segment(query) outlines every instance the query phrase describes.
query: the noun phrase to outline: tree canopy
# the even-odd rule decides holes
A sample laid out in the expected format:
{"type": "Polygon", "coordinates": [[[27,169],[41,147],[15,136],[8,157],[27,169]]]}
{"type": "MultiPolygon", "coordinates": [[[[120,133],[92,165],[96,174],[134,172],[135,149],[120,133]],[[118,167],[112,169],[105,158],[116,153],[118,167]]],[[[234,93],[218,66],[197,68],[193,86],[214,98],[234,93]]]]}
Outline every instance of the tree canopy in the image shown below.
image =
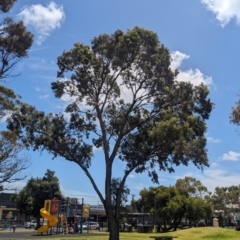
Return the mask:
{"type": "Polygon", "coordinates": [[[205,196],[203,195],[208,193],[207,187],[203,185],[200,181],[195,179],[196,178],[186,176],[184,179],[178,179],[175,184],[180,193],[187,195],[186,196],[198,197],[202,197],[205,196]]]}
{"type": "Polygon", "coordinates": [[[158,170],[174,171],[174,167],[181,164],[188,165],[190,161],[200,168],[208,165],[205,134],[206,130],[206,121],[209,117],[213,105],[208,97],[209,91],[205,85],[194,86],[188,82],[176,81],[177,71],[173,72],[170,67],[171,59],[169,51],[159,40],[157,35],[153,32],[139,27],[124,32],[119,29],[112,34],[103,34],[92,39],[90,47],[81,43],[76,43],[72,49],[64,52],[58,59],[58,79],[52,83],[52,89],[57,99],[67,95],[71,100],[63,113],[56,114],[39,111],[33,106],[22,104],[18,112],[14,113],[8,123],[9,129],[15,131],[25,144],[35,150],[47,150],[55,156],[60,156],[79,165],[91,182],[94,188],[105,207],[110,225],[110,239],[119,239],[118,224],[121,195],[125,182],[130,173],[134,171],[138,173],[147,172],[154,182],[158,182],[158,170]],[[101,148],[104,154],[105,168],[105,193],[101,193],[89,170],[94,156],[93,148],[101,148]],[[117,160],[125,163],[125,169],[122,174],[118,192],[115,211],[112,210],[111,197],[112,167],[117,160]]]}
{"type": "MultiPolygon", "coordinates": [[[[13,73],[14,68],[20,60],[28,56],[28,50],[31,46],[33,41],[33,36],[25,27],[22,21],[14,22],[10,17],[5,17],[0,24],[0,82],[2,82],[0,85],[0,120],[1,120],[17,108],[20,98],[13,91],[2,84],[6,82],[6,78],[18,75],[18,73],[13,73]]],[[[12,189],[11,183],[24,179],[26,175],[20,175],[20,172],[26,169],[29,164],[29,159],[27,155],[21,154],[21,151],[25,148],[23,144],[18,142],[18,140],[13,132],[0,131],[0,191],[12,189]]],[[[16,1],[17,0],[0,0],[0,13],[7,13],[16,1]]]]}
{"type": "MultiPolygon", "coordinates": [[[[14,73],[14,69],[17,63],[24,58],[27,58],[28,54],[28,51],[32,44],[33,40],[33,35],[27,30],[22,21],[14,22],[12,18],[6,16],[0,23],[0,82],[6,82],[6,79],[10,77],[16,76],[20,73],[14,73]]],[[[0,117],[2,118],[10,109],[10,111],[14,110],[16,103],[17,97],[13,91],[9,89],[2,85],[0,85],[0,117]]],[[[13,5],[16,0],[0,0],[0,13],[4,13],[8,12],[13,5]]]]}
{"type": "Polygon", "coordinates": [[[210,220],[212,216],[213,208],[211,203],[206,201],[202,197],[196,196],[186,195],[186,192],[182,191],[178,187],[174,186],[159,186],[157,187],[151,187],[148,189],[145,188],[139,192],[140,197],[137,201],[132,201],[133,206],[140,212],[151,213],[154,217],[156,213],[157,224],[163,227],[163,231],[168,231],[173,229],[176,230],[183,221],[188,221],[190,227],[192,222],[198,223],[201,219],[210,220]]]}
{"type": "Polygon", "coordinates": [[[23,144],[18,142],[15,134],[11,132],[7,131],[1,131],[0,134],[0,191],[7,190],[11,190],[15,189],[12,185],[12,183],[25,179],[27,175],[25,174],[21,174],[22,171],[26,170],[29,166],[29,156],[21,152],[26,148],[23,144]]]}

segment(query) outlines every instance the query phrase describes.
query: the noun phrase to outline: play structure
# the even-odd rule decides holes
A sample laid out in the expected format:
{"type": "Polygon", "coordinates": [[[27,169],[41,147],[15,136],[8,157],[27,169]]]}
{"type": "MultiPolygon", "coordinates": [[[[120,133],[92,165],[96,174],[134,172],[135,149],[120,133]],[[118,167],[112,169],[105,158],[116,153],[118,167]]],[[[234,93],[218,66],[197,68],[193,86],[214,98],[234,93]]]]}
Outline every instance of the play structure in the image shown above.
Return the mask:
{"type": "Polygon", "coordinates": [[[47,220],[47,224],[42,226],[36,230],[39,234],[40,233],[48,232],[49,228],[54,227],[56,227],[58,223],[58,215],[59,211],[60,201],[56,199],[52,199],[54,200],[45,200],[44,209],[43,207],[40,211],[40,214],[43,218],[47,220]]]}
{"type": "MultiPolygon", "coordinates": [[[[81,217],[81,222],[79,217],[77,217],[77,199],[71,199],[71,202],[75,202],[75,207],[74,204],[69,204],[69,198],[67,198],[67,200],[64,205],[61,200],[55,198],[52,200],[45,200],[44,207],[40,210],[40,214],[44,220],[43,224],[40,228],[36,229],[37,232],[42,234],[45,233],[49,234],[49,229],[51,230],[50,233],[52,233],[52,229],[56,234],[62,233],[65,234],[78,232],[82,233],[82,219],[81,217]]],[[[83,198],[82,200],[82,204],[83,208],[81,212],[83,212],[82,217],[87,218],[89,217],[89,210],[90,210],[88,205],[83,205],[83,198]]]]}

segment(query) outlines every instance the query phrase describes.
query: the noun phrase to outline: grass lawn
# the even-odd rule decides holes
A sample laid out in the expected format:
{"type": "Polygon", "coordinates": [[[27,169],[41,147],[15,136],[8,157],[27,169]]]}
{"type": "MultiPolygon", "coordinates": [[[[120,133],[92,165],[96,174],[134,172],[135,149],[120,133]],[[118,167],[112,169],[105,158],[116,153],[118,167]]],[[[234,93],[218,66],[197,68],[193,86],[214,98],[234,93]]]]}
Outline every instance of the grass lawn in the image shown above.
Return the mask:
{"type": "MultiPolygon", "coordinates": [[[[175,232],[161,233],[138,233],[134,232],[130,233],[120,233],[120,240],[151,240],[148,236],[159,235],[168,235],[177,236],[176,240],[196,240],[200,239],[207,240],[240,240],[240,231],[235,231],[235,229],[222,228],[204,227],[199,228],[194,228],[182,230],[179,230],[175,232]]],[[[105,232],[94,232],[99,235],[94,235],[90,233],[87,236],[86,234],[82,235],[80,234],[64,236],[65,235],[41,236],[36,236],[26,239],[33,240],[47,240],[51,239],[56,240],[78,240],[76,239],[83,240],[108,240],[108,234],[105,232]]],[[[8,233],[1,235],[0,233],[0,238],[6,239],[8,233]]],[[[12,234],[11,237],[9,235],[9,239],[12,239],[12,234]]],[[[19,240],[21,238],[15,238],[19,240]]]]}

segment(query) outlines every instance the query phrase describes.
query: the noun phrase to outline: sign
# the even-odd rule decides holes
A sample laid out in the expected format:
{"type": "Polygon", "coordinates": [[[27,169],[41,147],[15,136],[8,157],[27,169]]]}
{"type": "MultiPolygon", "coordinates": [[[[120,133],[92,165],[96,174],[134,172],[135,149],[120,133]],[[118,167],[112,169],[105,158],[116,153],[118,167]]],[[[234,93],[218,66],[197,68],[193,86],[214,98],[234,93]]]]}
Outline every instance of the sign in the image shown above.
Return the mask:
{"type": "Polygon", "coordinates": [[[10,210],[6,216],[6,219],[9,219],[13,218],[12,210],[11,212],[10,210]]]}
{"type": "Polygon", "coordinates": [[[104,206],[102,205],[92,205],[91,204],[90,209],[95,210],[105,210],[104,206]]]}
{"type": "Polygon", "coordinates": [[[88,205],[84,205],[83,208],[83,215],[82,213],[83,217],[84,218],[89,218],[90,206],[88,205]]]}

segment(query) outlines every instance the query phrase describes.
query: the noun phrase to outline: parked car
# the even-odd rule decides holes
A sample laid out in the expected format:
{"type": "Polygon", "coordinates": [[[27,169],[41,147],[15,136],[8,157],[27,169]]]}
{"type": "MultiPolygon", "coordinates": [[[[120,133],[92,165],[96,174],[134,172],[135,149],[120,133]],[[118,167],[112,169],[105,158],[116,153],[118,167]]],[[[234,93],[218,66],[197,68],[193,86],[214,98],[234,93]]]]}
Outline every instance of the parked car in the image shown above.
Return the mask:
{"type": "Polygon", "coordinates": [[[127,222],[123,223],[125,222],[120,222],[119,225],[119,230],[122,231],[127,231],[130,226],[131,228],[131,224],[125,223],[127,222]]]}
{"type": "MultiPolygon", "coordinates": [[[[89,229],[90,230],[98,230],[99,228],[99,223],[95,222],[84,222],[82,226],[82,229],[85,230],[89,229]]],[[[79,230],[80,229],[80,225],[78,225],[79,230]]]]}
{"type": "Polygon", "coordinates": [[[25,222],[24,225],[25,228],[35,228],[37,225],[37,220],[33,220],[30,222],[25,222]]]}
{"type": "Polygon", "coordinates": [[[147,226],[145,225],[150,226],[151,226],[154,224],[150,221],[143,221],[145,222],[140,222],[136,225],[139,226],[147,226]]]}

